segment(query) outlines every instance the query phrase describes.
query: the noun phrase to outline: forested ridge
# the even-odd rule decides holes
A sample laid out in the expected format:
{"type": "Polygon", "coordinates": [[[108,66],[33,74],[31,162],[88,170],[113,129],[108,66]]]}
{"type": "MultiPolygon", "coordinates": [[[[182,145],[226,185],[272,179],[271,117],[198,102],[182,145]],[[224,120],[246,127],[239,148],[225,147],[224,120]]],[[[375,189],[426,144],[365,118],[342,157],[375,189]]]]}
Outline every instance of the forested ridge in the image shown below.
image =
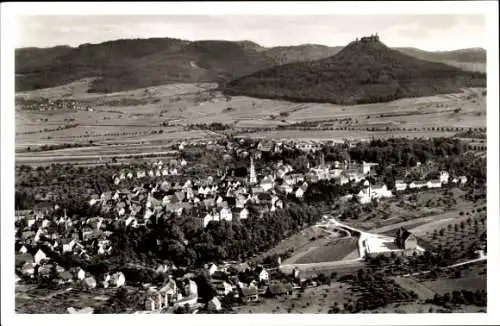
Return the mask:
{"type": "Polygon", "coordinates": [[[308,62],[292,63],[260,71],[234,80],[223,89],[226,94],[233,95],[243,95],[262,98],[282,99],[300,102],[326,102],[338,104],[358,104],[382,102],[395,100],[400,98],[428,96],[444,93],[459,92],[462,87],[483,87],[487,84],[485,74],[477,72],[468,72],[445,64],[418,59],[389,48],[377,39],[362,40],[351,43],[337,54],[331,57],[315,61],[308,62]]]}

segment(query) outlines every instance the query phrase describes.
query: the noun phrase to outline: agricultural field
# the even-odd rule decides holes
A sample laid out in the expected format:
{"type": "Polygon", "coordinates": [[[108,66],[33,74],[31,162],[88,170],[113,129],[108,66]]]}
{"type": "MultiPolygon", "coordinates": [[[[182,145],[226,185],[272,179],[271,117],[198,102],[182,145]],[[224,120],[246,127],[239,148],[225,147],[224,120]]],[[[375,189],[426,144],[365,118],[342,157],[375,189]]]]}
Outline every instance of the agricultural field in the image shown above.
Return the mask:
{"type": "Polygon", "coordinates": [[[427,288],[432,289],[432,291],[441,295],[458,290],[470,290],[468,291],[485,290],[486,288],[486,275],[480,275],[476,276],[470,276],[461,278],[453,279],[440,279],[423,283],[427,288]]]}
{"type": "MultiPolygon", "coordinates": [[[[393,231],[399,227],[414,228],[424,224],[452,218],[458,217],[460,211],[472,210],[474,203],[464,198],[465,192],[459,188],[452,189],[441,189],[425,190],[421,191],[417,194],[403,194],[380,202],[378,206],[368,210],[359,210],[359,218],[355,219],[347,219],[346,222],[354,227],[376,233],[381,233],[389,235],[387,232],[393,231]]],[[[346,205],[342,211],[352,210],[351,205],[346,205]]]]}
{"type": "Polygon", "coordinates": [[[434,291],[424,285],[423,282],[419,282],[411,277],[393,277],[394,281],[400,286],[405,289],[410,291],[414,291],[418,296],[421,300],[431,299],[434,297],[435,293],[434,291]]]}
{"type": "Polygon", "coordinates": [[[107,299],[116,291],[113,289],[95,289],[88,291],[83,291],[71,288],[67,288],[55,291],[46,289],[38,289],[31,285],[16,285],[16,313],[31,314],[49,313],[64,314],[68,313],[67,308],[72,307],[76,309],[82,309],[86,307],[91,307],[95,308],[106,304],[107,299]]]}
{"type": "Polygon", "coordinates": [[[485,96],[482,89],[468,89],[460,94],[450,94],[424,98],[402,99],[393,102],[350,106],[310,103],[295,103],[284,101],[259,99],[242,96],[229,97],[214,90],[216,84],[171,84],[104,95],[86,92],[92,79],[85,79],[67,85],[16,94],[16,98],[33,99],[40,98],[74,100],[92,108],[92,111],[37,111],[16,109],[16,146],[18,150],[49,144],[73,143],[82,144],[91,141],[95,143],[123,143],[133,142],[160,143],[165,140],[175,140],[221,136],[216,133],[198,130],[184,131],[181,126],[193,124],[223,123],[232,126],[234,133],[251,137],[343,140],[349,138],[361,140],[401,136],[408,137],[453,136],[456,131],[430,129],[447,127],[484,128],[486,124],[486,113],[485,96]],[[334,129],[342,128],[347,130],[281,130],[261,131],[257,130],[309,121],[326,121],[331,122],[321,122],[321,128],[334,129]],[[248,129],[254,129],[258,132],[244,133],[248,129]],[[171,127],[162,127],[161,123],[168,123],[171,127]],[[376,127],[384,131],[368,131],[376,127]],[[386,126],[397,130],[385,131],[386,126]],[[75,127],[63,128],[71,124],[75,127]]]}
{"type": "Polygon", "coordinates": [[[384,307],[373,310],[368,310],[360,313],[380,313],[382,314],[387,313],[391,314],[398,313],[405,314],[428,313],[436,312],[439,313],[474,313],[485,312],[486,309],[472,305],[465,305],[458,307],[454,307],[453,310],[444,308],[433,304],[426,304],[419,302],[414,303],[402,303],[390,304],[384,307]]]}
{"type": "Polygon", "coordinates": [[[329,234],[328,232],[320,228],[315,226],[311,226],[283,240],[276,246],[260,254],[252,259],[254,261],[261,260],[268,256],[281,255],[287,252],[298,253],[307,251],[310,248],[327,242],[329,234]]]}
{"type": "Polygon", "coordinates": [[[274,130],[272,131],[267,131],[239,134],[239,136],[244,137],[270,139],[295,139],[309,141],[341,141],[346,138],[356,141],[367,141],[373,138],[375,139],[398,138],[404,137],[411,138],[444,137],[450,137],[454,135],[454,132],[442,132],[438,131],[434,132],[418,131],[377,131],[355,130],[274,130]]]}
{"type": "Polygon", "coordinates": [[[344,283],[338,282],[333,282],[329,285],[321,285],[317,287],[307,288],[301,294],[297,289],[291,297],[275,298],[262,298],[260,302],[243,306],[234,307],[235,313],[297,313],[301,314],[308,313],[326,313],[336,304],[341,307],[346,303],[358,297],[350,290],[350,286],[344,283]]]}
{"type": "Polygon", "coordinates": [[[305,255],[297,259],[295,263],[300,264],[316,263],[333,261],[344,260],[348,256],[352,259],[359,258],[359,254],[353,258],[350,254],[357,251],[358,241],[356,238],[352,237],[343,238],[335,239],[320,247],[310,251],[305,255]]]}
{"type": "Polygon", "coordinates": [[[486,215],[479,213],[472,217],[465,215],[450,221],[446,221],[443,223],[421,226],[413,229],[414,234],[421,237],[436,247],[441,246],[445,248],[450,246],[455,247],[464,241],[470,244],[473,243],[486,242],[482,237],[486,230],[486,215]]]}
{"type": "Polygon", "coordinates": [[[437,294],[442,295],[458,290],[466,290],[470,291],[483,290],[487,290],[486,262],[475,263],[443,270],[436,276],[432,277],[426,274],[416,276],[396,277],[393,278],[399,285],[408,290],[412,290],[416,292],[422,300],[431,299],[437,294]]]}

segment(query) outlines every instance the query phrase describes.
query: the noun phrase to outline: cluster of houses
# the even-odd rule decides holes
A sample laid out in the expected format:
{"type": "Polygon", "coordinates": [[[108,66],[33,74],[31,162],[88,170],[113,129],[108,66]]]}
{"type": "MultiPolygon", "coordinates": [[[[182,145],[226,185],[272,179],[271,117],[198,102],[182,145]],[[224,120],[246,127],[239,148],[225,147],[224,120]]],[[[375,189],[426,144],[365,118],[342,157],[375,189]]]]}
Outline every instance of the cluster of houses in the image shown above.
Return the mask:
{"type": "Polygon", "coordinates": [[[196,218],[200,225],[207,226],[210,221],[235,221],[249,218],[251,210],[261,216],[266,213],[284,209],[284,197],[291,194],[298,198],[303,197],[308,185],[303,174],[292,173],[294,169],[289,165],[279,162],[272,171],[266,174],[257,176],[252,156],[250,160],[249,178],[235,178],[225,175],[218,177],[209,176],[205,178],[190,179],[186,177],[184,182],[169,182],[165,177],[171,174],[163,174],[169,168],[164,168],[161,161],[151,164],[156,170],[150,169],[148,175],[144,170],[136,171],[135,175],[131,172],[123,172],[118,176],[114,176],[116,185],[124,178],[133,178],[140,179],[148,176],[156,178],[159,174],[161,177],[140,186],[110,191],[92,195],[88,205],[98,207],[101,214],[113,213],[128,226],[136,227],[148,223],[152,217],[161,218],[172,213],[179,215],[190,214],[196,218]]]}
{"type": "MultiPolygon", "coordinates": [[[[439,179],[434,179],[426,181],[413,181],[409,183],[406,183],[402,180],[396,180],[395,185],[395,191],[403,191],[407,189],[417,189],[426,188],[430,189],[435,188],[441,188],[443,185],[448,184],[450,178],[449,173],[445,171],[441,171],[440,174],[439,179]]],[[[467,182],[467,176],[459,176],[451,179],[451,183],[463,185],[467,182]]]]}
{"type": "Polygon", "coordinates": [[[172,159],[165,164],[161,160],[157,162],[153,162],[149,168],[145,169],[131,169],[127,171],[120,171],[120,173],[112,176],[115,185],[119,185],[122,181],[127,180],[136,180],[150,178],[158,178],[168,176],[176,176],[181,174],[179,168],[187,166],[187,161],[183,159],[179,160],[172,159]]]}
{"type": "Polygon", "coordinates": [[[104,288],[113,287],[117,288],[125,285],[125,276],[122,272],[118,271],[114,273],[106,273],[98,279],[86,271],[79,267],[66,269],[56,263],[41,249],[36,249],[36,246],[22,245],[17,251],[15,258],[16,274],[16,281],[20,281],[20,276],[29,279],[47,280],[57,285],[61,285],[78,284],[82,287],[88,289],[93,289],[99,285],[104,288]],[[30,247],[32,251],[36,250],[35,254],[30,254],[30,247]]]}
{"type": "MultiPolygon", "coordinates": [[[[237,301],[242,303],[257,302],[262,297],[274,297],[291,295],[305,279],[300,279],[298,268],[293,271],[293,282],[270,278],[276,268],[267,269],[261,265],[251,267],[245,263],[227,263],[219,266],[212,264],[206,265],[201,272],[209,282],[209,286],[213,291],[213,298],[203,298],[199,295],[197,283],[193,279],[194,274],[187,273],[174,279],[170,273],[167,280],[161,287],[146,285],[147,293],[144,307],[146,311],[155,312],[171,312],[180,307],[189,308],[193,310],[204,307],[199,301],[205,302],[205,309],[213,312],[222,310],[221,300],[228,299],[232,302],[237,301]]],[[[166,272],[162,269],[162,273],[166,272]]]]}
{"type": "Polygon", "coordinates": [[[77,101],[73,100],[68,100],[58,99],[54,100],[48,99],[42,99],[38,101],[31,101],[22,103],[22,110],[34,110],[43,112],[46,111],[68,110],[75,111],[94,111],[89,105],[85,105],[77,101]]]}

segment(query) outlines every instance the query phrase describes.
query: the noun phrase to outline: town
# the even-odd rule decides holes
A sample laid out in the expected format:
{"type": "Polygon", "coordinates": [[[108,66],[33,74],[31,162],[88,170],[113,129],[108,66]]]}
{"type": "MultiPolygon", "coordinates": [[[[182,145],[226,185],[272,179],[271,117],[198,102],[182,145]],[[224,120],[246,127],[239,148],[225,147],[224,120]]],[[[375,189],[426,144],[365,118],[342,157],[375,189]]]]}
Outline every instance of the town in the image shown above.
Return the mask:
{"type": "MultiPolygon", "coordinates": [[[[126,16],[118,14],[128,5],[121,3],[110,14],[93,3],[98,17],[77,8],[74,15],[15,15],[16,26],[4,30],[15,34],[13,99],[2,107],[2,128],[4,114],[15,122],[2,133],[16,139],[2,147],[2,194],[12,202],[2,202],[2,236],[13,257],[1,261],[13,277],[1,285],[13,297],[11,311],[18,320],[35,313],[40,323],[45,315],[137,315],[148,318],[212,319],[199,314],[234,315],[246,323],[254,323],[252,315],[264,315],[264,323],[286,314],[292,324],[339,323],[361,316],[364,322],[387,321],[388,316],[409,318],[410,325],[427,316],[435,323],[453,322],[450,314],[460,315],[459,324],[472,317],[485,323],[494,309],[495,241],[495,183],[491,178],[496,163],[488,151],[497,144],[491,136],[495,111],[490,102],[495,79],[486,75],[496,51],[486,33],[486,13],[495,11],[481,2],[460,14],[461,2],[448,6],[454,13],[434,15],[420,13],[362,14],[371,5],[351,3],[344,12],[329,9],[325,2],[313,17],[304,8],[287,17],[286,10],[299,4],[290,1],[286,6],[269,4],[257,16],[255,3],[239,14],[217,15],[212,3],[189,5],[184,15],[158,10],[147,16],[140,13],[147,5],[139,4],[126,16]],[[314,318],[317,314],[333,314],[322,322],[314,318]]],[[[393,4],[385,3],[374,11],[387,10],[393,4]]],[[[212,316],[224,324],[222,316],[212,316]]]]}
{"type": "MultiPolygon", "coordinates": [[[[291,297],[299,295],[306,288],[338,280],[339,274],[333,266],[331,275],[313,273],[302,264],[288,264],[289,251],[264,256],[260,254],[283,240],[295,228],[314,225],[358,238],[353,248],[358,254],[356,270],[371,264],[381,254],[390,257],[399,251],[411,259],[427,254],[428,242],[418,239],[403,226],[393,229],[398,231],[395,237],[364,232],[357,229],[361,218],[351,217],[353,207],[359,207],[368,212],[379,206],[428,192],[435,198],[442,191],[468,191],[475,196],[479,185],[484,183],[484,176],[468,167],[452,167],[454,172],[440,169],[449,156],[413,162],[401,167],[388,161],[369,162],[351,160],[370,149],[384,152],[380,148],[400,141],[417,147],[417,141],[403,140],[373,141],[369,143],[313,143],[243,139],[234,139],[204,143],[184,141],[173,146],[178,156],[170,159],[151,159],[140,162],[87,168],[106,176],[105,185],[95,185],[97,191],[79,195],[74,207],[57,184],[43,195],[37,194],[34,207],[26,207],[29,199],[17,193],[16,234],[16,270],[18,282],[56,289],[109,292],[110,300],[122,301],[131,292],[140,297],[129,303],[132,307],[115,303],[99,309],[122,309],[145,313],[231,312],[235,306],[256,305],[264,298],[291,297]],[[214,167],[202,163],[204,156],[221,157],[214,167]],[[260,236],[263,227],[281,234],[260,236]],[[289,220],[300,213],[302,222],[289,220]]],[[[53,166],[33,168],[22,166],[17,169],[24,180],[62,171],[81,186],[80,176],[72,175],[71,166],[53,166]]],[[[457,140],[439,139],[418,142],[419,146],[454,147],[449,149],[463,155],[464,145],[457,140]]],[[[484,262],[486,250],[484,236],[463,249],[484,262]]],[[[469,222],[483,216],[477,208],[477,217],[470,217],[469,222]]]]}

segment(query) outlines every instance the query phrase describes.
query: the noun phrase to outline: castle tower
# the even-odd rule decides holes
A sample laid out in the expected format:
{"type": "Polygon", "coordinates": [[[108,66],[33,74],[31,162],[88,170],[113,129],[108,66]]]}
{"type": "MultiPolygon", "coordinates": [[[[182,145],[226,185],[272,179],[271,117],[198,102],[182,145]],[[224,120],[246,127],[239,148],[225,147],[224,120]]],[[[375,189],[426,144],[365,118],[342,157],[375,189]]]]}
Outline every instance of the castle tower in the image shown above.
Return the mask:
{"type": "Polygon", "coordinates": [[[252,185],[253,184],[257,183],[257,179],[256,175],[254,161],[252,156],[250,159],[250,174],[249,181],[252,185]]]}

